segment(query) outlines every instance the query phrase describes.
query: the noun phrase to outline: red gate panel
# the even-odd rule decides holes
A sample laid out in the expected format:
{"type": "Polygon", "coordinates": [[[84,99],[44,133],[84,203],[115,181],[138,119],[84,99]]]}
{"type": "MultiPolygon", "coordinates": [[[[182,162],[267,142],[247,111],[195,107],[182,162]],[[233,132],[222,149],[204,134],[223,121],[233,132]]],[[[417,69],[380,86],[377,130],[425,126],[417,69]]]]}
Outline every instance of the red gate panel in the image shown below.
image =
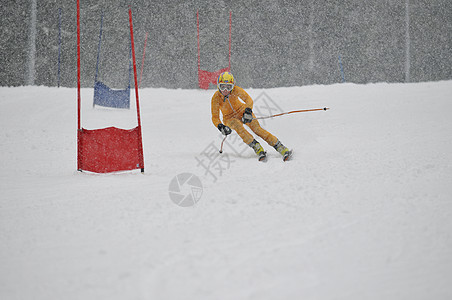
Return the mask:
{"type": "Polygon", "coordinates": [[[141,139],[141,131],[139,127],[129,130],[112,127],[93,130],[82,129],[78,131],[79,139],[78,152],[78,169],[99,173],[105,173],[129,170],[138,169],[144,169],[144,163],[141,139]]]}

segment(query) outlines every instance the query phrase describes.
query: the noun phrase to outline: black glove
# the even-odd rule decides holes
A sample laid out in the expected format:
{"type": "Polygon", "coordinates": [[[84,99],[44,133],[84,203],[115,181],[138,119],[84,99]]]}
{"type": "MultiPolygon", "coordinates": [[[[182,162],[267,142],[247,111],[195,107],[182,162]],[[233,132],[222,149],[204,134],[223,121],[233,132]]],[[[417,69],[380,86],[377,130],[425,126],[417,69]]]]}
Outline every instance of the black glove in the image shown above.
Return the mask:
{"type": "Polygon", "coordinates": [[[243,114],[242,121],[244,123],[248,123],[252,122],[253,118],[252,113],[252,109],[248,107],[247,107],[244,112],[243,114]]]}
{"type": "Polygon", "coordinates": [[[220,123],[218,126],[219,131],[224,135],[226,136],[230,134],[231,134],[232,131],[231,128],[220,123]]]}

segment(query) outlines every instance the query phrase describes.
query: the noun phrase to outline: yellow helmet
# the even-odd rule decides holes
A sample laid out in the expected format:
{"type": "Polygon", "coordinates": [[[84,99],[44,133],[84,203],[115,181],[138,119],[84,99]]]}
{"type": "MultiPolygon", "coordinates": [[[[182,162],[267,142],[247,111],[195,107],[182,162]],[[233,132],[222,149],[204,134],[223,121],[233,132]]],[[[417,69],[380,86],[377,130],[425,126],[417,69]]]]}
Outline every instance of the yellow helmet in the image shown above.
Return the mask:
{"type": "Polygon", "coordinates": [[[220,91],[225,90],[232,91],[232,90],[234,87],[234,78],[231,72],[224,72],[220,74],[217,80],[217,86],[220,91]]]}

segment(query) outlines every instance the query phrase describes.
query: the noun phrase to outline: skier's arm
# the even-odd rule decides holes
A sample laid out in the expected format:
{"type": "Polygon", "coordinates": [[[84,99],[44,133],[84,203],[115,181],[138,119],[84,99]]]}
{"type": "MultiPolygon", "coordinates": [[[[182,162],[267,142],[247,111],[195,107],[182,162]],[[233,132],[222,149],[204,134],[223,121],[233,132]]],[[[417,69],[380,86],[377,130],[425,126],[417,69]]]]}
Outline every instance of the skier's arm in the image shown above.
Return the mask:
{"type": "Polygon", "coordinates": [[[244,123],[250,123],[253,119],[252,111],[253,105],[253,101],[252,99],[245,90],[239,87],[235,87],[237,90],[238,95],[245,103],[246,108],[245,109],[243,114],[242,121],[244,123]]]}
{"type": "Polygon", "coordinates": [[[219,104],[218,97],[217,93],[215,93],[212,98],[211,103],[211,107],[212,121],[216,128],[217,127],[218,129],[218,125],[222,122],[221,121],[219,117],[220,108],[219,104]]]}
{"type": "Polygon", "coordinates": [[[237,86],[234,88],[237,89],[237,94],[241,100],[245,102],[246,107],[252,109],[253,107],[253,101],[252,99],[245,90],[237,86]]]}

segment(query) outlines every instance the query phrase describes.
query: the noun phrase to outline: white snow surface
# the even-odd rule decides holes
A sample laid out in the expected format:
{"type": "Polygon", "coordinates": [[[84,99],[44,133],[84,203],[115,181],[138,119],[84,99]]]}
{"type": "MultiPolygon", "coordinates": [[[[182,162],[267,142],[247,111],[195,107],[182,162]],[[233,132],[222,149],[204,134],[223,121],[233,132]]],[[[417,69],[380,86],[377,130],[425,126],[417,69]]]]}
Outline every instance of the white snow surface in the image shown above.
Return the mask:
{"type": "MultiPolygon", "coordinates": [[[[329,106],[331,110],[288,115],[266,120],[260,124],[296,152],[293,161],[284,162],[274,149],[260,140],[269,155],[268,163],[258,162],[253,151],[238,140],[235,132],[226,141],[223,155],[218,153],[222,138],[211,122],[210,101],[213,91],[152,89],[140,89],[140,99],[145,165],[145,174],[135,171],[112,174],[98,174],[76,171],[77,102],[75,89],[38,87],[0,88],[0,188],[0,299],[348,299],[452,299],[452,81],[405,84],[348,84],[247,90],[254,99],[263,93],[284,111],[329,106]],[[193,207],[179,207],[169,198],[169,183],[180,173],[193,173],[203,184],[202,196],[193,207]]],[[[82,126],[88,129],[108,127],[133,128],[137,123],[134,104],[130,111],[92,107],[92,89],[82,89],[82,126]]]]}

